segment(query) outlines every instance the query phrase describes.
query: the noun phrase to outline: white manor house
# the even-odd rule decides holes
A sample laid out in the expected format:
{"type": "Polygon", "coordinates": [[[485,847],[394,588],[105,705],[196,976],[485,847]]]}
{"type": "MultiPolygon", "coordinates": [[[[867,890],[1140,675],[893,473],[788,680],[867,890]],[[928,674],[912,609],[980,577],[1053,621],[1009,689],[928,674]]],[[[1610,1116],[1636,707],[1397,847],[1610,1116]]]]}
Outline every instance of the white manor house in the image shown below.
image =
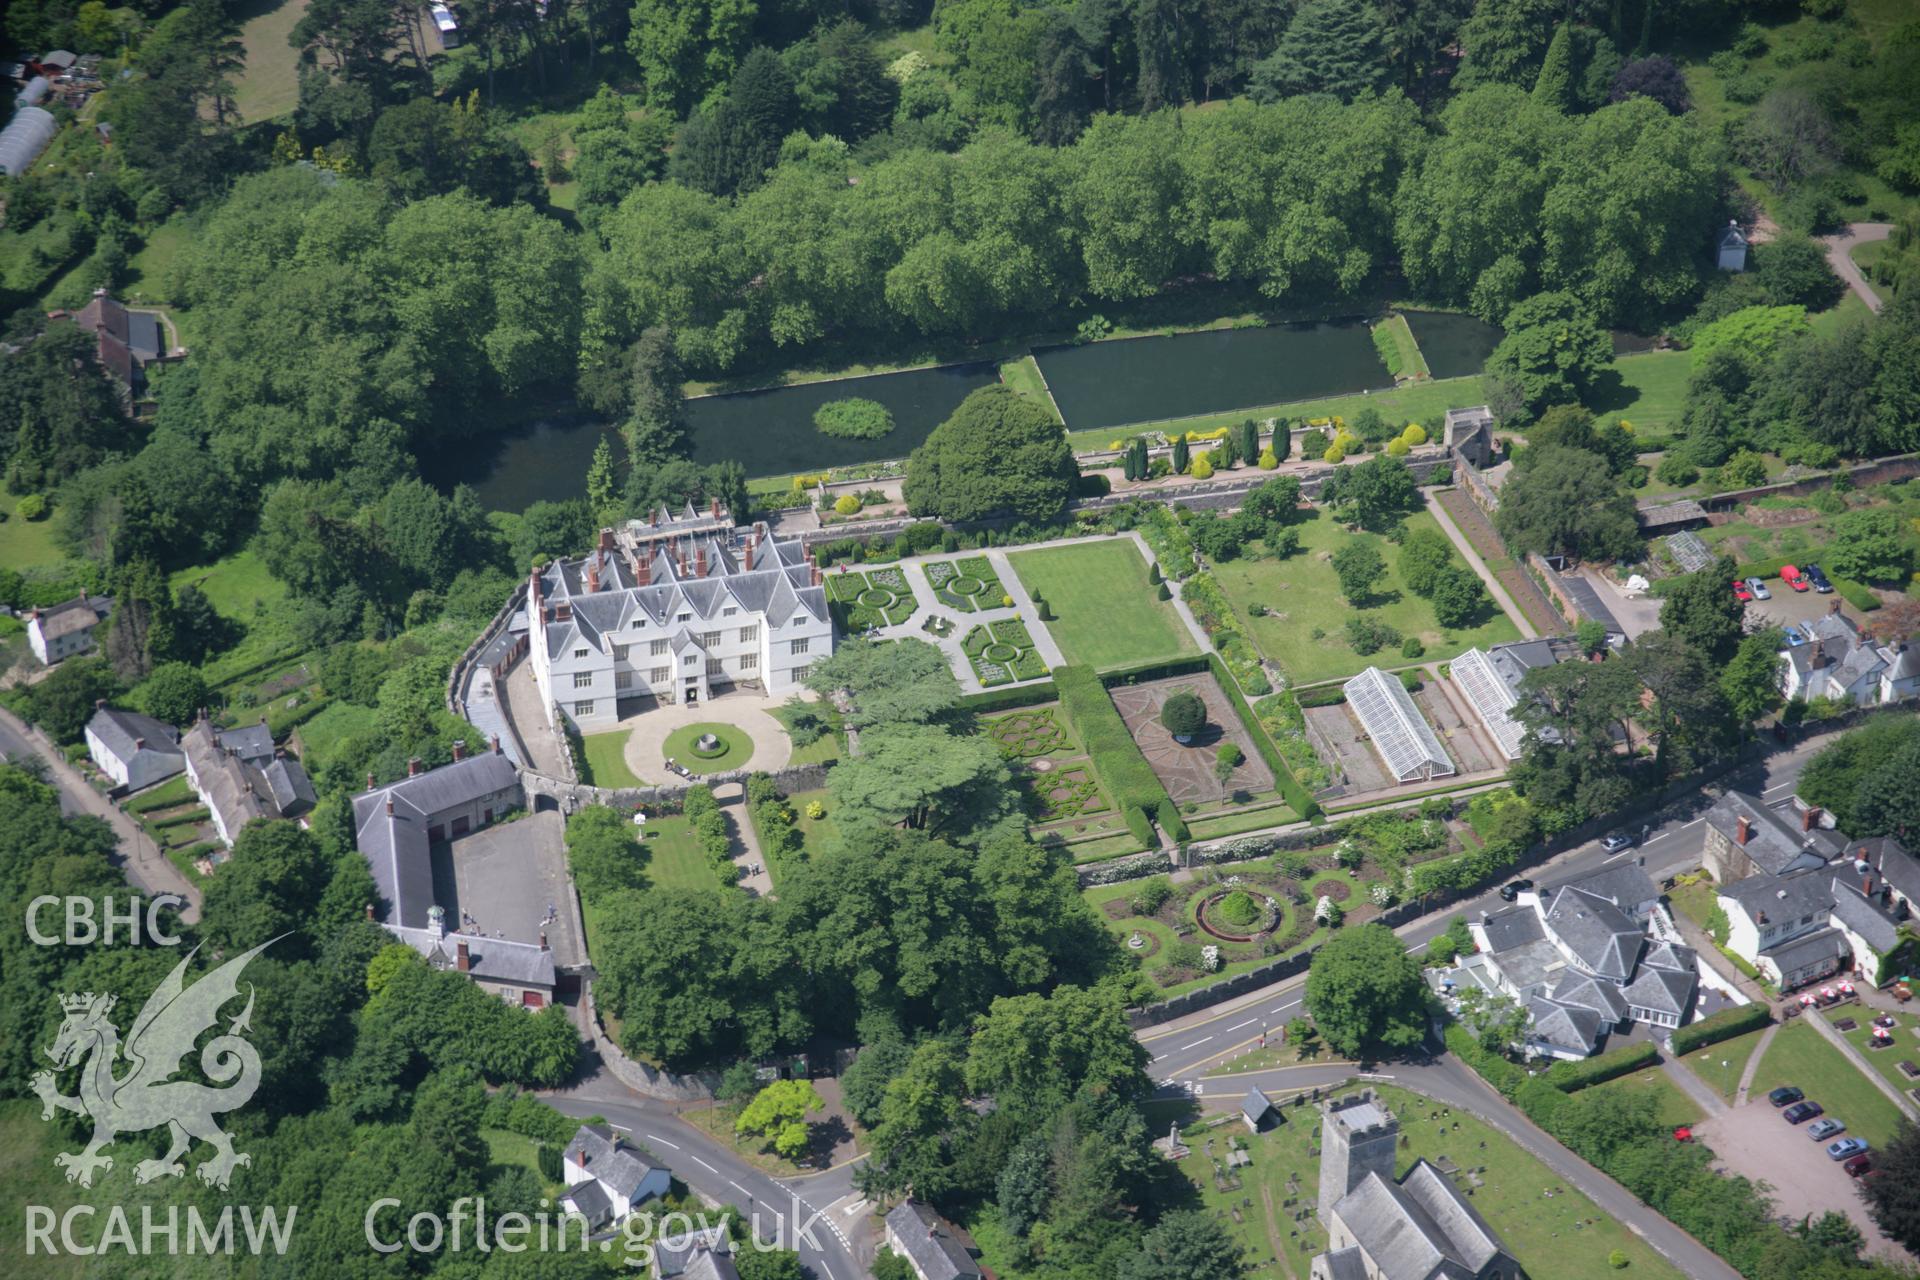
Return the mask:
{"type": "Polygon", "coordinates": [[[716,502],[706,514],[687,506],[678,516],[661,507],[644,520],[600,530],[597,548],[581,559],[557,559],[531,575],[527,613],[530,662],[550,718],[559,714],[584,733],[613,728],[619,721],[619,704],[632,698],[690,705],[736,687],[781,696],[799,690],[811,665],[834,651],[834,630],[819,569],[799,540],[775,540],[765,522],[736,528],[730,513],[716,502]]]}

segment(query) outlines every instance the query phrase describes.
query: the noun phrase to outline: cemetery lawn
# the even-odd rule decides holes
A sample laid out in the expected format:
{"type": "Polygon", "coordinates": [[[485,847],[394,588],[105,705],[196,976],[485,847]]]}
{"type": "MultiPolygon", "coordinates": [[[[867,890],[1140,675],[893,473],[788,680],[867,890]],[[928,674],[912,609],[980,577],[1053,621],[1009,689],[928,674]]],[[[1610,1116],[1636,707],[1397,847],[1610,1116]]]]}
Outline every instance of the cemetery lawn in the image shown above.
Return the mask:
{"type": "Polygon", "coordinates": [[[1137,665],[1194,654],[1197,648],[1170,603],[1156,599],[1157,588],[1148,581],[1148,565],[1130,539],[1113,539],[1012,553],[1007,557],[1030,594],[1045,598],[1054,619],[1044,623],[1069,663],[1103,670],[1137,665]]]}
{"type": "MultiPolygon", "coordinates": [[[[1395,1172],[1403,1175],[1417,1158],[1449,1158],[1460,1170],[1455,1185],[1471,1192],[1471,1203],[1499,1234],[1527,1274],[1566,1280],[1605,1280],[1618,1274],[1609,1264],[1609,1254],[1618,1249],[1628,1258],[1628,1274],[1638,1277],[1678,1277],[1680,1273],[1648,1246],[1519,1146],[1476,1117],[1390,1085],[1375,1091],[1400,1115],[1403,1137],[1395,1172]]],[[[1308,1154],[1318,1143],[1319,1115],[1311,1103],[1283,1108],[1287,1122],[1257,1136],[1248,1136],[1237,1115],[1203,1134],[1189,1130],[1184,1139],[1193,1152],[1178,1167],[1198,1191],[1204,1208],[1220,1215],[1248,1251],[1252,1280],[1305,1279],[1311,1257],[1326,1247],[1326,1230],[1315,1214],[1295,1224],[1294,1214],[1318,1201],[1319,1161],[1308,1154]],[[1246,1140],[1253,1162],[1237,1170],[1239,1188],[1223,1188],[1216,1179],[1216,1165],[1224,1171],[1230,1138],[1246,1140]]]]}
{"type": "MultiPolygon", "coordinates": [[[[1520,639],[1518,629],[1492,599],[1477,625],[1447,630],[1439,628],[1429,602],[1408,592],[1397,577],[1397,548],[1372,534],[1349,535],[1337,521],[1320,514],[1298,525],[1302,550],[1284,559],[1244,558],[1217,565],[1213,574],[1244,627],[1266,657],[1279,663],[1296,684],[1309,684],[1353,675],[1371,665],[1394,667],[1408,664],[1397,644],[1370,655],[1357,654],[1345,639],[1344,624],[1357,613],[1365,613],[1397,629],[1403,637],[1420,637],[1425,647],[1422,661],[1445,661],[1468,649],[1520,639]],[[1374,539],[1388,564],[1387,573],[1368,602],[1356,609],[1345,601],[1331,563],[1332,550],[1352,536],[1374,539]],[[1270,611],[1256,618],[1250,611],[1258,603],[1270,611]]],[[[1423,510],[1407,518],[1408,530],[1437,528],[1430,513],[1423,510]]],[[[1451,562],[1465,567],[1456,551],[1451,562]]]]}

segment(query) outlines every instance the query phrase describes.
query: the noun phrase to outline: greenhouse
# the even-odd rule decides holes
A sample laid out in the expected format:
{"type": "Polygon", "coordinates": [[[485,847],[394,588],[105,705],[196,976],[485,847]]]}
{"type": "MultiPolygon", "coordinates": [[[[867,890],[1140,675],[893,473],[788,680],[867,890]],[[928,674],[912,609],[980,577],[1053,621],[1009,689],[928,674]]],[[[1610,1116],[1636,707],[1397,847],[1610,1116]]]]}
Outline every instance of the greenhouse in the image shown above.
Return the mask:
{"type": "Polygon", "coordinates": [[[1454,775],[1456,768],[1401,681],[1377,667],[1370,667],[1343,685],[1345,697],[1394,777],[1401,783],[1454,775]]]}
{"type": "Polygon", "coordinates": [[[1516,761],[1521,756],[1525,729],[1511,714],[1518,701],[1517,695],[1486,652],[1476,648],[1461,655],[1450,664],[1451,675],[1507,759],[1516,761]]]}
{"type": "Polygon", "coordinates": [[[49,145],[57,129],[56,120],[47,110],[29,105],[20,109],[10,123],[0,133],[0,173],[10,176],[22,175],[49,145]]]}

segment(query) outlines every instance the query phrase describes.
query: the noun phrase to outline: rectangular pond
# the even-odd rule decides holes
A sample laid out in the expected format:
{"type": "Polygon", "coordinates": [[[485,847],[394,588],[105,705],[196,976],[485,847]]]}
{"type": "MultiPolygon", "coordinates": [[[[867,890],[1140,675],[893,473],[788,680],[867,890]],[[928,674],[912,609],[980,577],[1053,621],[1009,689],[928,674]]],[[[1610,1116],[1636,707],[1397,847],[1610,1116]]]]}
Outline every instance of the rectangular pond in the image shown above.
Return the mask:
{"type": "MultiPolygon", "coordinates": [[[[993,363],[973,363],[693,398],[684,403],[694,461],[704,465],[731,459],[741,462],[750,478],[905,457],[973,391],[999,381],[993,363]],[[827,402],[854,397],[871,399],[885,406],[895,419],[894,431],[878,440],[841,439],[821,434],[813,425],[813,413],[827,402]]],[[[486,509],[519,512],[535,501],[581,497],[591,456],[602,436],[611,436],[617,454],[621,447],[614,425],[590,415],[557,417],[497,435],[453,442],[423,456],[426,473],[438,485],[472,484],[486,509]]]]}
{"type": "Polygon", "coordinates": [[[1107,341],[1037,350],[1035,356],[1070,430],[1115,427],[1390,387],[1393,381],[1373,345],[1367,323],[1353,320],[1246,328],[1107,341]]]}
{"type": "Polygon", "coordinates": [[[1405,310],[1401,311],[1434,379],[1442,379],[1478,374],[1505,333],[1502,329],[1463,313],[1405,310]]]}

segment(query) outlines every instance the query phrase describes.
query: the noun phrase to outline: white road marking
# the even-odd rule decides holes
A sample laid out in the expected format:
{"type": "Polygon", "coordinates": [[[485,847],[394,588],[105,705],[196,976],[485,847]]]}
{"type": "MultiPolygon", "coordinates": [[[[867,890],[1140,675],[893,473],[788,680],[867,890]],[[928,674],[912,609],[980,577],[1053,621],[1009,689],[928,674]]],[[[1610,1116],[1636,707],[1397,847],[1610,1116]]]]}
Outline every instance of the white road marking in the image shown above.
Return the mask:
{"type": "Polygon", "coordinates": [[[1221,1034],[1226,1034],[1244,1027],[1249,1026],[1260,1019],[1248,1019],[1229,1028],[1221,1034]]]}
{"type": "Polygon", "coordinates": [[[842,1211],[845,1216],[853,1216],[867,1207],[869,1203],[865,1198],[861,1198],[846,1206],[842,1211]]]}
{"type": "MultiPolygon", "coordinates": [[[[643,1135],[648,1141],[658,1143],[671,1149],[678,1150],[680,1149],[678,1145],[652,1134],[643,1135]]],[[[628,1133],[632,1130],[626,1130],[628,1133]]],[[[621,1126],[613,1126],[618,1128],[621,1126]]]]}
{"type": "Polygon", "coordinates": [[[1193,1042],[1174,1051],[1177,1053],[1184,1052],[1196,1048],[1200,1045],[1206,1043],[1212,1039],[1212,1035],[1193,1042]]]}
{"type": "Polygon", "coordinates": [[[720,1171],[709,1163],[697,1156],[691,1157],[704,1168],[711,1172],[718,1174],[720,1171]]]}
{"type": "Polygon", "coordinates": [[[730,1180],[730,1185],[736,1190],[743,1194],[751,1196],[752,1194],[749,1190],[737,1182],[730,1180]]]}

